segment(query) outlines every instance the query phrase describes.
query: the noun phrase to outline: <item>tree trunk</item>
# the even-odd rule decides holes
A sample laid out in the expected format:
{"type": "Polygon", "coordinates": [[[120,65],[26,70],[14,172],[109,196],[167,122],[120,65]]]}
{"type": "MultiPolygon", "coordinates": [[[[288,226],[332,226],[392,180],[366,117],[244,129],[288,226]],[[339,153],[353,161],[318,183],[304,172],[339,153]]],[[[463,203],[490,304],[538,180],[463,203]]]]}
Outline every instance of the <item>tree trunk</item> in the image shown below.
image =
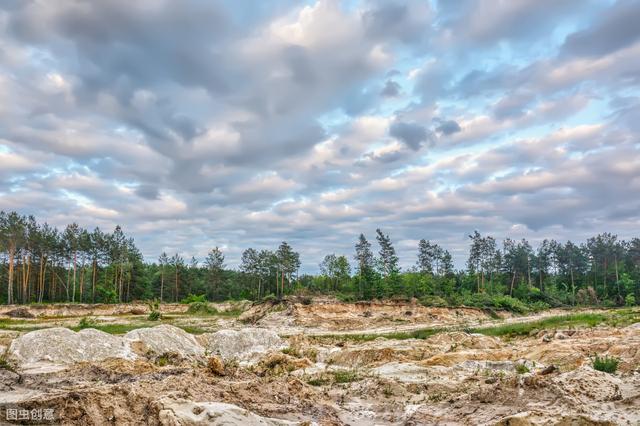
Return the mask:
{"type": "Polygon", "coordinates": [[[512,278],[510,286],[510,291],[509,295],[512,296],[513,292],[514,285],[516,276],[516,272],[514,270],[513,273],[512,278]]]}
{"type": "Polygon", "coordinates": [[[95,292],[96,288],[97,268],[97,259],[94,258],[92,264],[92,303],[95,303],[95,292]]]}
{"type": "Polygon", "coordinates": [[[573,270],[572,266],[570,264],[570,273],[572,289],[573,299],[573,303],[575,306],[575,286],[573,270]]]}
{"type": "Polygon", "coordinates": [[[164,265],[161,269],[161,278],[160,297],[160,303],[163,303],[163,297],[164,279],[164,265]]]}
{"type": "Polygon", "coordinates": [[[76,278],[77,258],[77,253],[78,252],[74,251],[73,268],[73,278],[72,297],[72,302],[75,302],[76,288],[76,278]]]}
{"type": "Polygon", "coordinates": [[[607,283],[607,271],[608,273],[607,264],[607,259],[605,256],[603,268],[604,266],[603,275],[603,290],[604,288],[603,298],[605,298],[608,292],[607,283]]]}
{"type": "Polygon", "coordinates": [[[13,286],[14,264],[15,250],[9,250],[9,267],[8,276],[7,303],[12,305],[13,301],[13,286]]]}
{"type": "Polygon", "coordinates": [[[178,284],[178,269],[176,266],[175,277],[175,289],[174,302],[178,303],[177,302],[178,300],[178,291],[179,293],[178,284]]]}

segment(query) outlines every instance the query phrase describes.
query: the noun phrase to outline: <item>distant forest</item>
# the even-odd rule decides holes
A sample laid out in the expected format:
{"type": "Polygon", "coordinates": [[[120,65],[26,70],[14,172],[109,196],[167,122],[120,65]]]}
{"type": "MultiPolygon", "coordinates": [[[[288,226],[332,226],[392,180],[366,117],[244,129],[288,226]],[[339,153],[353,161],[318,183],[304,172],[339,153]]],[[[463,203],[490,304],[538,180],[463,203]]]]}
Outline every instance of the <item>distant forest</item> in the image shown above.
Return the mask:
{"type": "Polygon", "coordinates": [[[185,259],[179,254],[163,254],[154,262],[146,262],[132,239],[118,226],[111,232],[83,229],[74,223],[61,230],[14,212],[0,213],[0,300],[4,303],[47,303],[51,302],[112,303],[156,299],[168,302],[192,301],[195,295],[202,295],[211,301],[238,299],[261,300],[277,300],[285,296],[305,298],[315,294],[331,294],[345,301],[416,298],[430,306],[473,306],[522,312],[554,306],[593,305],[613,306],[634,305],[640,303],[640,238],[622,241],[610,233],[599,234],[582,243],[545,240],[535,249],[527,240],[504,239],[501,245],[492,237],[475,232],[469,236],[470,246],[466,269],[455,271],[450,252],[424,238],[416,248],[416,263],[410,270],[401,270],[391,238],[380,230],[375,234],[376,248],[361,234],[357,239],[352,256],[327,254],[320,265],[320,273],[316,275],[299,275],[300,256],[286,241],[274,250],[245,249],[238,270],[226,268],[224,253],[215,246],[201,264],[195,258],[185,259]]]}

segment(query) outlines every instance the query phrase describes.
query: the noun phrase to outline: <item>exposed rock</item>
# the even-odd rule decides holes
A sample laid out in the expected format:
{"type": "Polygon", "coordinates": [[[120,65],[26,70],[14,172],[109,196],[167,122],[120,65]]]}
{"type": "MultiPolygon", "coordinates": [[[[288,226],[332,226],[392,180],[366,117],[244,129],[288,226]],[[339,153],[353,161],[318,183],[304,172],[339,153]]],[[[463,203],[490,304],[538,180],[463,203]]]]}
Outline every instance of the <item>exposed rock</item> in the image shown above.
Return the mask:
{"type": "Polygon", "coordinates": [[[147,353],[155,355],[160,355],[168,353],[177,354],[182,358],[189,359],[204,357],[205,353],[204,349],[198,342],[194,336],[177,327],[165,324],[149,328],[142,328],[131,331],[124,335],[124,339],[131,342],[138,341],[142,342],[147,353]]]}
{"type": "Polygon", "coordinates": [[[254,362],[258,360],[260,356],[272,350],[280,350],[286,346],[280,337],[273,330],[246,328],[239,330],[223,330],[213,333],[206,333],[199,337],[207,351],[212,354],[220,356],[223,360],[234,359],[241,361],[254,362]]]}
{"type": "Polygon", "coordinates": [[[274,426],[291,425],[295,425],[300,423],[285,420],[263,417],[232,404],[217,402],[195,402],[182,399],[176,399],[167,397],[158,401],[161,406],[159,416],[161,425],[168,426],[215,425],[274,426]]]}
{"type": "Polygon", "coordinates": [[[557,367],[554,365],[550,365],[538,372],[539,375],[547,375],[557,371],[557,367]]]}
{"type": "Polygon", "coordinates": [[[213,356],[208,359],[207,366],[207,371],[212,374],[218,376],[226,376],[225,367],[223,362],[218,356],[213,356]]]}
{"type": "Polygon", "coordinates": [[[585,366],[578,369],[558,375],[552,379],[559,394],[565,398],[574,401],[577,405],[584,404],[588,404],[594,401],[600,401],[604,402],[617,401],[622,399],[621,387],[623,383],[621,379],[610,374],[594,370],[590,366],[585,366]]]}
{"type": "Polygon", "coordinates": [[[131,350],[128,344],[122,338],[94,329],[86,329],[76,332],[63,327],[54,328],[32,331],[17,338],[11,343],[8,352],[9,357],[17,362],[22,366],[44,362],[55,364],[70,364],[83,361],[100,361],[109,358],[135,359],[135,355],[131,350]]]}

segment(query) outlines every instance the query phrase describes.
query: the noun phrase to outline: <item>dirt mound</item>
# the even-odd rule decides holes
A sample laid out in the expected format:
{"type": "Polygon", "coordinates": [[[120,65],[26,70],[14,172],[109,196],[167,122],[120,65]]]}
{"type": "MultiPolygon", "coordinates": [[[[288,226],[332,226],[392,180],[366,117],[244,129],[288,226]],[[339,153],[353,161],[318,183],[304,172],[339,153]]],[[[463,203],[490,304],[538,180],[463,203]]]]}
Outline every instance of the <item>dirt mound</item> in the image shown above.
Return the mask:
{"type": "MultiPolygon", "coordinates": [[[[31,316],[27,318],[42,317],[63,317],[94,316],[131,315],[143,315],[149,312],[148,304],[137,302],[125,304],[53,304],[35,305],[20,307],[13,305],[0,306],[0,315],[9,315],[9,312],[19,309],[26,310],[31,316]]],[[[159,307],[162,313],[181,313],[186,312],[188,305],[180,304],[163,304],[159,307]]]]}
{"type": "Polygon", "coordinates": [[[23,366],[39,363],[66,364],[85,361],[99,361],[112,358],[134,359],[135,355],[123,339],[95,329],[85,329],[78,332],[61,327],[32,331],[14,339],[8,351],[9,357],[23,366]]]}
{"type": "Polygon", "coordinates": [[[169,353],[176,354],[185,359],[203,358],[205,354],[205,350],[198,342],[194,336],[177,327],[165,324],[150,328],[142,328],[131,331],[124,335],[124,340],[131,341],[140,341],[143,345],[142,350],[151,355],[160,355],[169,353]]]}
{"type": "Polygon", "coordinates": [[[28,309],[24,307],[20,307],[9,311],[4,314],[8,316],[8,317],[15,318],[34,318],[35,316],[28,309]]]}
{"type": "Polygon", "coordinates": [[[255,361],[262,355],[270,351],[282,349],[285,345],[282,339],[272,330],[252,328],[246,328],[239,330],[223,330],[213,333],[206,333],[198,337],[203,345],[209,353],[221,356],[225,360],[232,359],[249,362],[255,361]]]}
{"type": "Polygon", "coordinates": [[[253,367],[253,371],[260,376],[276,376],[291,372],[295,370],[302,369],[311,366],[311,362],[307,359],[300,359],[278,352],[274,352],[261,359],[257,365],[253,367]]]}
{"type": "Polygon", "coordinates": [[[225,425],[270,426],[279,426],[299,424],[298,422],[294,422],[271,418],[263,417],[235,405],[221,402],[195,402],[182,399],[176,399],[168,397],[162,399],[157,403],[160,405],[159,416],[160,424],[166,426],[214,425],[218,426],[225,425]]]}
{"type": "Polygon", "coordinates": [[[603,402],[619,401],[623,398],[621,390],[623,383],[621,379],[610,374],[594,370],[591,367],[585,366],[575,370],[561,374],[553,378],[552,382],[555,386],[556,391],[560,397],[568,400],[577,405],[583,404],[587,404],[594,401],[603,402]]]}

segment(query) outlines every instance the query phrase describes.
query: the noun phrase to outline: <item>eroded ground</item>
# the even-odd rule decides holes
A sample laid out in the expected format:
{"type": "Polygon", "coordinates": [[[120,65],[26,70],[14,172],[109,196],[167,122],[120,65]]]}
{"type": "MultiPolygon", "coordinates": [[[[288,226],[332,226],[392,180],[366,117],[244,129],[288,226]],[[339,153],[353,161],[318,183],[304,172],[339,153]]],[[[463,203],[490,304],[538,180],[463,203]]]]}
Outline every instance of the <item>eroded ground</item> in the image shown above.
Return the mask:
{"type": "Polygon", "coordinates": [[[427,308],[414,303],[374,303],[344,304],[326,299],[307,304],[291,302],[253,306],[249,303],[213,305],[210,313],[188,313],[185,305],[162,305],[163,321],[149,321],[147,305],[65,305],[27,308],[3,307],[0,311],[0,376],[0,422],[6,419],[6,408],[20,410],[53,409],[56,424],[148,424],[152,425],[231,424],[277,425],[282,424],[358,425],[383,424],[491,424],[518,425],[541,424],[581,425],[636,424],[640,421],[640,310],[582,311],[552,311],[526,316],[467,309],[427,308]],[[615,375],[592,369],[592,360],[595,355],[616,357],[620,362],[615,375]]]}

